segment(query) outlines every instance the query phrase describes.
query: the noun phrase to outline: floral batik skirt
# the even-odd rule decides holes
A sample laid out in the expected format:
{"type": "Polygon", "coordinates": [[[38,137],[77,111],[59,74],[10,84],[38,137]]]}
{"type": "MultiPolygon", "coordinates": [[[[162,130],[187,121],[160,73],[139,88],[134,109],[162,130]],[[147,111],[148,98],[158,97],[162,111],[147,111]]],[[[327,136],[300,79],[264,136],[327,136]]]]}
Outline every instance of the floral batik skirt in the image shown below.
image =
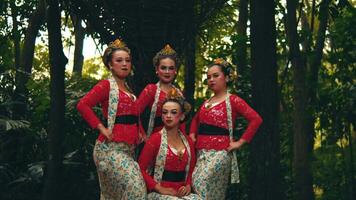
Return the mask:
{"type": "Polygon", "coordinates": [[[183,197],[179,197],[168,195],[164,195],[154,192],[152,192],[148,194],[148,200],[202,200],[202,198],[201,198],[196,194],[191,193],[191,194],[188,195],[183,197]]]}
{"type": "Polygon", "coordinates": [[[95,145],[93,154],[96,167],[99,179],[101,194],[100,200],[142,200],[146,199],[147,195],[145,183],[138,164],[133,158],[134,152],[134,146],[128,145],[127,143],[105,142],[101,142],[97,141],[95,145]]]}
{"type": "Polygon", "coordinates": [[[230,178],[231,164],[232,154],[224,150],[199,150],[197,156],[197,162],[194,170],[192,179],[193,183],[193,189],[202,199],[209,200],[224,200],[229,183],[230,178]]]}

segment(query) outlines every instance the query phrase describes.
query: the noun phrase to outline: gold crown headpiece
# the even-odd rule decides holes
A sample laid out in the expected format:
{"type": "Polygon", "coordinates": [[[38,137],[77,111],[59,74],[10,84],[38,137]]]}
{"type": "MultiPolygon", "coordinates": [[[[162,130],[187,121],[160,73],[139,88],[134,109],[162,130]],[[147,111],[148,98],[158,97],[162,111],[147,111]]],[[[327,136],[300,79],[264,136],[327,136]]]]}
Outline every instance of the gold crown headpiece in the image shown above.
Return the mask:
{"type": "Polygon", "coordinates": [[[167,99],[174,99],[179,100],[184,99],[184,98],[177,89],[173,87],[173,88],[168,91],[167,95],[167,99]]]}
{"type": "Polygon", "coordinates": [[[216,64],[221,65],[225,67],[229,64],[229,63],[222,58],[217,58],[215,59],[214,59],[213,63],[216,64]]]}
{"type": "Polygon", "coordinates": [[[178,102],[179,102],[179,103],[183,108],[183,112],[186,114],[191,110],[191,106],[185,99],[182,94],[178,89],[174,88],[172,88],[172,89],[168,91],[167,95],[166,100],[174,100],[178,102]]]}
{"type": "Polygon", "coordinates": [[[228,62],[222,58],[216,58],[215,60],[214,58],[213,64],[220,65],[224,68],[224,71],[225,69],[228,76],[229,76],[231,80],[233,80],[237,79],[237,72],[233,69],[233,65],[228,62]]]}
{"type": "Polygon", "coordinates": [[[161,50],[160,50],[159,54],[164,55],[169,55],[176,54],[176,51],[168,44],[166,44],[164,48],[161,50]]]}
{"type": "Polygon", "coordinates": [[[125,43],[121,40],[119,39],[117,39],[115,40],[108,45],[108,47],[121,48],[127,47],[125,43]]]}

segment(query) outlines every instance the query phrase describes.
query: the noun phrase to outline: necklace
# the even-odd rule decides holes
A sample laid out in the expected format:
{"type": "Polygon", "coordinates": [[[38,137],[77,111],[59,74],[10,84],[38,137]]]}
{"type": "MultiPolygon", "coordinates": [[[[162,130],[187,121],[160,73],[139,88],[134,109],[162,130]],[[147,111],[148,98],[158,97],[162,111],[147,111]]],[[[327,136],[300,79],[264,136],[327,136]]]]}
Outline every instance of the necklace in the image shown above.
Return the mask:
{"type": "Polygon", "coordinates": [[[179,161],[182,161],[184,153],[185,152],[184,143],[183,144],[183,148],[179,148],[180,145],[178,144],[180,139],[182,138],[175,138],[177,139],[171,138],[169,138],[170,142],[169,141],[171,149],[178,157],[179,161]]]}
{"type": "Polygon", "coordinates": [[[179,160],[182,161],[184,153],[182,149],[181,151],[179,151],[177,152],[179,160]]]}
{"type": "Polygon", "coordinates": [[[220,97],[212,96],[214,97],[209,98],[205,104],[205,108],[209,109],[214,106],[224,101],[225,101],[226,97],[225,95],[224,98],[220,97]],[[216,100],[213,102],[212,103],[212,99],[215,97],[216,100]]]}

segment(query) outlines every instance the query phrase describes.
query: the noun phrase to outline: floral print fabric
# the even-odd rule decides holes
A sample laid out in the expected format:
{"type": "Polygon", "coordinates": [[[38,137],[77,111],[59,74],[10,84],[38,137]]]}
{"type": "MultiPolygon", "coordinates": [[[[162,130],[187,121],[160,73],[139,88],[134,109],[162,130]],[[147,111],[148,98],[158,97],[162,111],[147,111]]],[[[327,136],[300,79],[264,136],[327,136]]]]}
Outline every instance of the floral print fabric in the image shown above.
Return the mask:
{"type": "Polygon", "coordinates": [[[97,143],[95,144],[93,156],[99,178],[100,187],[101,191],[101,195],[100,200],[145,200],[147,197],[146,186],[137,162],[133,160],[134,150],[134,146],[123,143],[109,142],[109,143],[97,141],[97,143]]]}
{"type": "Polygon", "coordinates": [[[195,168],[193,172],[192,183],[193,181],[193,191],[197,194],[203,199],[214,200],[224,200],[226,195],[226,191],[229,184],[229,178],[231,167],[231,158],[232,154],[224,150],[219,151],[215,150],[199,150],[197,157],[197,163],[195,168]]]}

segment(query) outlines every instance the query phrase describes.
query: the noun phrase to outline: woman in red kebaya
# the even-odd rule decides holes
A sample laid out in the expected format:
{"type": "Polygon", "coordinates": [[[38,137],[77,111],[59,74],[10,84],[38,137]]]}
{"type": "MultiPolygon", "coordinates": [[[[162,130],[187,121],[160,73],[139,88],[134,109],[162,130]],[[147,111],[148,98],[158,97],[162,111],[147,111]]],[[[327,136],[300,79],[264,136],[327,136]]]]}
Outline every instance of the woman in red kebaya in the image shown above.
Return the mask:
{"type": "Polygon", "coordinates": [[[139,158],[139,164],[148,189],[149,190],[148,199],[156,200],[183,199],[200,199],[198,195],[191,193],[191,182],[192,174],[195,164],[195,153],[193,143],[189,137],[182,133],[179,129],[179,125],[184,119],[185,115],[190,109],[189,104],[185,102],[183,97],[179,95],[175,88],[171,90],[173,91],[167,94],[167,98],[162,105],[162,119],[165,126],[160,131],[153,133],[146,143],[139,158]],[[150,169],[153,169],[153,173],[150,173],[150,169]]]}
{"type": "Polygon", "coordinates": [[[100,199],[111,200],[128,199],[133,200],[146,199],[147,194],[145,184],[137,162],[133,158],[135,146],[139,143],[140,139],[138,117],[139,112],[137,104],[136,98],[132,93],[125,80],[129,75],[132,69],[130,50],[126,46],[121,40],[114,40],[106,49],[103,56],[103,62],[107,68],[111,71],[112,77],[106,80],[103,80],[96,84],[78,103],[77,108],[82,116],[92,128],[99,130],[100,134],[96,142],[93,155],[96,166],[100,184],[101,194],[100,199]],[[92,108],[97,105],[101,105],[103,114],[107,121],[103,122],[95,115],[92,108]]]}
{"type": "Polygon", "coordinates": [[[237,161],[235,149],[236,150],[246,143],[250,142],[262,121],[261,117],[242,99],[236,95],[228,93],[227,84],[232,81],[230,74],[232,70],[231,66],[225,61],[221,59],[216,59],[213,64],[209,65],[207,75],[209,89],[213,91],[214,95],[210,99],[206,100],[192,120],[190,132],[190,136],[195,143],[197,154],[197,162],[196,167],[193,173],[193,190],[204,199],[215,200],[225,199],[225,195],[230,179],[232,183],[239,182],[237,161]],[[235,119],[239,114],[249,121],[247,128],[241,137],[238,141],[233,140],[233,130],[235,126],[235,119]]]}
{"type": "MultiPolygon", "coordinates": [[[[162,112],[162,104],[166,97],[168,91],[173,88],[177,88],[172,84],[177,74],[178,58],[177,52],[167,44],[163,49],[158,52],[153,59],[153,63],[155,67],[156,73],[159,79],[158,83],[154,84],[148,84],[144,89],[139,96],[138,100],[140,108],[140,112],[143,112],[146,107],[151,108],[148,126],[146,133],[148,138],[152,132],[157,132],[163,128],[163,123],[161,118],[162,112]]],[[[185,133],[185,125],[186,124],[182,123],[180,128],[183,133],[185,133]]]]}

